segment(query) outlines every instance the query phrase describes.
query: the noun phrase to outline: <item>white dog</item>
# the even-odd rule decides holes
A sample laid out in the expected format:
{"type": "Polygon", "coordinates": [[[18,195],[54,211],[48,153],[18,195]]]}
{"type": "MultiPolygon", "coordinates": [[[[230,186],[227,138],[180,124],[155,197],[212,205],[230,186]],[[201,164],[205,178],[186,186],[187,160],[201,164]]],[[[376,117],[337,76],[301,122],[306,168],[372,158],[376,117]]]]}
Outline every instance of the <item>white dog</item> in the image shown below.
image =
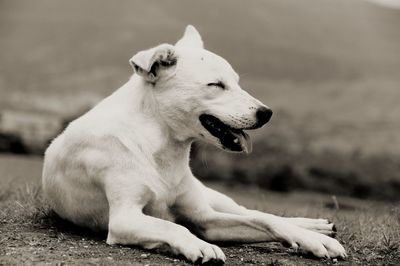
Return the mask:
{"type": "Polygon", "coordinates": [[[318,257],[346,257],[345,249],[334,239],[329,237],[335,230],[333,225],[324,219],[285,218],[244,208],[226,196],[205,186],[193,176],[189,166],[189,151],[193,140],[203,140],[226,150],[238,152],[249,152],[251,148],[248,136],[243,130],[259,128],[271,119],[272,111],[240,88],[238,76],[226,60],[204,49],[201,37],[193,26],[188,26],[183,37],[175,45],[163,44],[136,54],[129,60],[136,74],[123,86],[87,113],[71,123],[63,133],[54,140],[46,152],[43,173],[43,189],[48,202],[58,215],[79,225],[108,231],[107,243],[139,245],[148,249],[165,246],[176,254],[181,254],[193,262],[225,262],[225,256],[219,247],[205,241],[226,241],[247,242],[278,241],[312,253],[318,257]],[[196,235],[174,221],[190,225],[196,235]]]}

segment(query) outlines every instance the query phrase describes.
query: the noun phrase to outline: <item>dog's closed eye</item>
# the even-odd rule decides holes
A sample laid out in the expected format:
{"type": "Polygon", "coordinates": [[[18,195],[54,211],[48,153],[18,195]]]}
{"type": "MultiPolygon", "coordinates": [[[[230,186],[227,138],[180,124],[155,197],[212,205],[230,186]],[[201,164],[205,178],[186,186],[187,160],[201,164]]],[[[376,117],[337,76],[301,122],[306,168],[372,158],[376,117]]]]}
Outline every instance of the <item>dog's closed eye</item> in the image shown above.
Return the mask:
{"type": "Polygon", "coordinates": [[[211,83],[206,84],[208,85],[206,86],[211,86],[218,87],[222,89],[226,89],[226,88],[225,84],[220,81],[217,82],[211,83]]]}

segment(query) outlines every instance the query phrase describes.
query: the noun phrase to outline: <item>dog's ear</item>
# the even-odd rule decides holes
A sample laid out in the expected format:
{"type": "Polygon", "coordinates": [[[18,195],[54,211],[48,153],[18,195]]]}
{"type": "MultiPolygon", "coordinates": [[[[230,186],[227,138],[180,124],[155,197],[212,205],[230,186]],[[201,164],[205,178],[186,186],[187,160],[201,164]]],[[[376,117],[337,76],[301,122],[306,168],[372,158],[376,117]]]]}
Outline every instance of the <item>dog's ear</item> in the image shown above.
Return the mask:
{"type": "Polygon", "coordinates": [[[144,78],[151,83],[155,83],[160,77],[163,72],[168,69],[172,69],[176,65],[177,61],[177,57],[175,53],[175,46],[168,44],[162,44],[158,46],[138,53],[133,56],[129,61],[131,65],[136,73],[144,78]]]}
{"type": "Polygon", "coordinates": [[[190,25],[188,25],[185,30],[185,32],[183,36],[175,45],[176,46],[183,47],[202,48],[203,48],[203,42],[201,37],[199,33],[194,26],[190,25]]]}

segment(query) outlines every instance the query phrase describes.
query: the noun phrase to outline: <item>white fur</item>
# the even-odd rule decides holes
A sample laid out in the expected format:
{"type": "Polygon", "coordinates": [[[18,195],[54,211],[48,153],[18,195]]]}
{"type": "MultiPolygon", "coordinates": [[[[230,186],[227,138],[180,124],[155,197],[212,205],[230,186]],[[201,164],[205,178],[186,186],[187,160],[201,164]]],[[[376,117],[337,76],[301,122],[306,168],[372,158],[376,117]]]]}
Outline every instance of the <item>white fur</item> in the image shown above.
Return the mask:
{"type": "Polygon", "coordinates": [[[149,248],[165,245],[178,254],[183,254],[188,260],[205,262],[211,260],[225,261],[225,257],[220,248],[204,241],[239,241],[243,242],[274,241],[287,242],[293,247],[299,247],[320,257],[346,257],[344,249],[336,240],[325,235],[332,233],[332,224],[322,219],[284,218],[243,208],[226,196],[206,187],[192,175],[189,165],[189,154],[191,143],[198,138],[221,147],[219,142],[199,123],[199,115],[203,113],[213,114],[225,123],[236,128],[247,128],[256,123],[255,111],[264,105],[241,89],[238,83],[238,76],[226,60],[204,49],[200,35],[194,27],[188,26],[184,37],[175,45],[164,44],[138,53],[129,60],[136,72],[127,83],[87,113],[71,123],[63,133],[54,140],[46,152],[43,173],[43,189],[48,202],[60,216],[77,224],[95,229],[108,230],[107,244],[134,244],[149,248]],[[199,229],[198,234],[202,240],[180,225],[174,223],[177,219],[185,221],[199,229]],[[221,80],[226,86],[226,90],[206,84],[221,80]]]}

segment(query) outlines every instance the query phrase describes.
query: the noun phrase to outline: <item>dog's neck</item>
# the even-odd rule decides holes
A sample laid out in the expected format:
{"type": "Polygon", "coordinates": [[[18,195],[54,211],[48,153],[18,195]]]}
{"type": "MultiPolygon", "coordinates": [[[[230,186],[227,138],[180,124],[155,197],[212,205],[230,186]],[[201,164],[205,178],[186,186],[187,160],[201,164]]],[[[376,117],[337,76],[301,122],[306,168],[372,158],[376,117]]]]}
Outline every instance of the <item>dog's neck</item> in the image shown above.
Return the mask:
{"type": "Polygon", "coordinates": [[[143,145],[143,148],[149,148],[143,152],[151,156],[157,166],[164,170],[170,168],[182,167],[189,168],[189,161],[190,149],[193,139],[183,139],[176,137],[162,119],[157,108],[157,103],[154,97],[152,84],[146,84],[139,76],[135,75],[124,85],[120,88],[110,100],[113,101],[113,106],[121,110],[120,114],[125,116],[122,120],[127,125],[123,128],[129,128],[133,131],[127,134],[133,137],[132,142],[139,143],[147,142],[149,145],[143,145]]]}

